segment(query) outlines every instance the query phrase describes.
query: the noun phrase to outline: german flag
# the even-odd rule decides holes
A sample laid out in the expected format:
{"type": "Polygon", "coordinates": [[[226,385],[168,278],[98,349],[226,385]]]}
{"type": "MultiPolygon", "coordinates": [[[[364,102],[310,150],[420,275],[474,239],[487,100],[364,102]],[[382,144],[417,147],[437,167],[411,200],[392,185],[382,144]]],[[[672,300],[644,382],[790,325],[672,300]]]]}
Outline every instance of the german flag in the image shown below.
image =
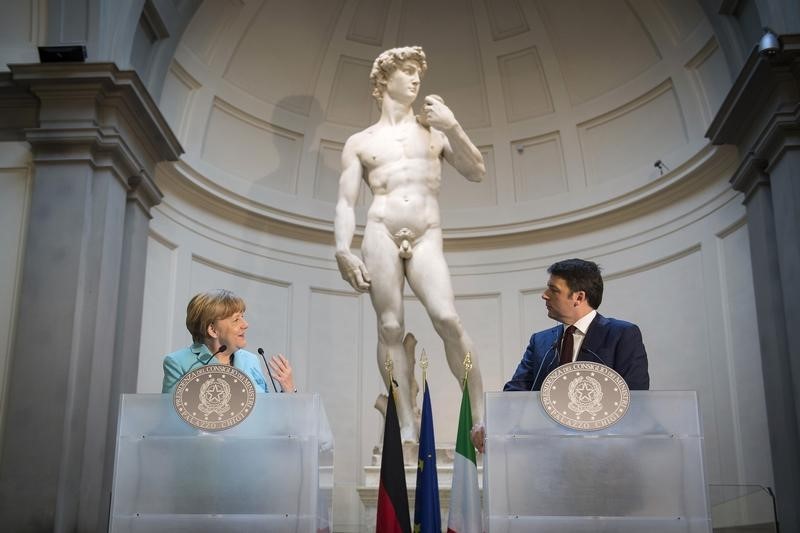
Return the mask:
{"type": "Polygon", "coordinates": [[[400,434],[399,422],[395,404],[393,387],[390,386],[389,396],[385,422],[378,499],[376,525],[375,533],[411,533],[410,518],[401,439],[400,434]]]}

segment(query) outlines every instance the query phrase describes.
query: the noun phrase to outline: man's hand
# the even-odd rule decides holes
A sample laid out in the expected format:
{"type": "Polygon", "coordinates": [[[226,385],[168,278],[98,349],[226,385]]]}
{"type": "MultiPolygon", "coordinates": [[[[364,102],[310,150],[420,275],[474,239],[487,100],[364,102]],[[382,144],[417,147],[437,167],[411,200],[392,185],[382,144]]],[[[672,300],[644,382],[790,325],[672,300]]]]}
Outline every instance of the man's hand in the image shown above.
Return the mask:
{"type": "Polygon", "coordinates": [[[425,97],[425,103],[423,109],[425,113],[426,121],[430,126],[442,131],[446,131],[451,129],[458,125],[458,123],[452,111],[445,104],[442,98],[437,95],[429,95],[425,97]]]}
{"type": "Polygon", "coordinates": [[[371,279],[365,265],[362,260],[349,251],[340,251],[335,254],[339,270],[343,279],[349,283],[357,292],[369,292],[371,279]]]}
{"type": "Polygon", "coordinates": [[[473,446],[477,449],[478,452],[483,453],[484,451],[485,429],[482,423],[476,423],[471,429],[471,433],[470,435],[473,446]]]}

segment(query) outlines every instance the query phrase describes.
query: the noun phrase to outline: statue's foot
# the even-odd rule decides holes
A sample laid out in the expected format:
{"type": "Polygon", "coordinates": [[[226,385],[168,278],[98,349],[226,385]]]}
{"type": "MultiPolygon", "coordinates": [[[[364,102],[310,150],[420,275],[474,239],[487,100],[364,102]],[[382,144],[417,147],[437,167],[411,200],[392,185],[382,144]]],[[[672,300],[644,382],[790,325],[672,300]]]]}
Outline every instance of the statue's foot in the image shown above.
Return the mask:
{"type": "Polygon", "coordinates": [[[400,428],[400,433],[402,443],[418,443],[418,435],[413,425],[409,426],[405,426],[400,428]]]}

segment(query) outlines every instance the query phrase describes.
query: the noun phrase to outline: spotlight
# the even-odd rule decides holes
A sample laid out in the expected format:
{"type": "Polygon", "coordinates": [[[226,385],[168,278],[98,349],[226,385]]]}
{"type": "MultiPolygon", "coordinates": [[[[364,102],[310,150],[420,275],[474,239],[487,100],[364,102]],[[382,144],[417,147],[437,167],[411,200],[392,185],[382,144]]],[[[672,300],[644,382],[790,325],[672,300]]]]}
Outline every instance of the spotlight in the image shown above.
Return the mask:
{"type": "Polygon", "coordinates": [[[777,35],[768,28],[764,28],[764,33],[759,41],[758,48],[759,54],[769,57],[777,54],[781,49],[781,44],[777,35]]]}

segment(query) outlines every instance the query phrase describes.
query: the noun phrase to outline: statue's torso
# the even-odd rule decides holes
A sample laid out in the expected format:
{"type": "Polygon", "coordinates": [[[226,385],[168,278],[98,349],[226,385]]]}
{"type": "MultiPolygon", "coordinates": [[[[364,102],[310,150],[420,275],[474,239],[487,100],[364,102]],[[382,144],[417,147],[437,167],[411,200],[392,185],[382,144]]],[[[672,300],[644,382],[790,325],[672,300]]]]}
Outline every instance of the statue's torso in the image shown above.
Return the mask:
{"type": "Polygon", "coordinates": [[[360,133],[358,152],[364,171],[365,178],[373,194],[373,200],[368,213],[368,222],[384,224],[393,235],[404,228],[411,230],[418,238],[430,227],[439,226],[438,194],[441,182],[441,157],[443,146],[442,136],[414,122],[393,126],[375,125],[360,133]]]}

